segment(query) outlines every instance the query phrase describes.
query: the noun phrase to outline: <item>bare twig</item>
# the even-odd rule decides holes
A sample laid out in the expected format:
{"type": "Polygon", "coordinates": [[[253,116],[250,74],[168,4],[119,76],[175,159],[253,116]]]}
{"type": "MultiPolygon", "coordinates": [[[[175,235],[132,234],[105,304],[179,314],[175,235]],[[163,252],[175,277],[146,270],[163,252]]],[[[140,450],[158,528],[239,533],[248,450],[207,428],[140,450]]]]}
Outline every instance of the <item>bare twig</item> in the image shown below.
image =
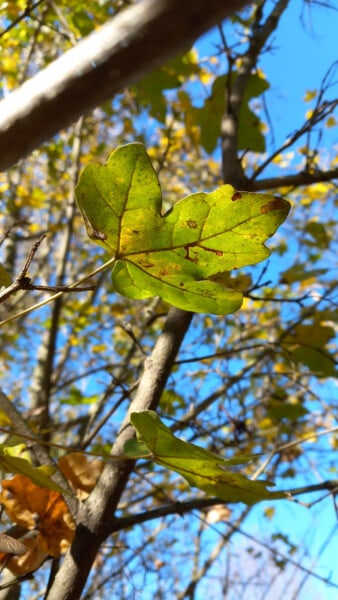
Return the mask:
{"type": "Polygon", "coordinates": [[[287,149],[294,145],[295,142],[301,137],[313,129],[316,125],[322,121],[332,113],[338,105],[338,100],[324,101],[321,105],[317,105],[313,111],[311,117],[307,119],[303,125],[298,129],[275,151],[256,169],[251,181],[254,181],[267,166],[278,156],[287,149]]]}
{"type": "Polygon", "coordinates": [[[31,16],[32,11],[45,1],[46,0],[38,0],[33,4],[31,6],[30,2],[27,2],[27,5],[25,10],[13,21],[2,31],[0,33],[0,37],[1,37],[7,33],[19,23],[24,19],[31,16]]]}
{"type": "Polygon", "coordinates": [[[96,286],[94,285],[82,286],[49,286],[33,284],[31,278],[27,276],[27,272],[31,264],[35,254],[41,243],[45,239],[46,235],[44,234],[34,243],[26,259],[23,269],[13,284],[9,286],[0,293],[0,304],[4,302],[9,297],[21,290],[30,291],[36,290],[54,292],[60,292],[62,293],[69,292],[92,291],[96,286]]]}
{"type": "Polygon", "coordinates": [[[94,276],[108,268],[108,267],[113,265],[115,261],[115,257],[114,257],[90,273],[81,278],[76,282],[67,287],[66,289],[62,288],[62,291],[60,291],[50,297],[27,308],[7,318],[0,322],[0,326],[4,325],[13,320],[20,318],[29,313],[53,301],[58,298],[63,294],[68,292],[77,287],[94,276]]]}
{"type": "MultiPolygon", "coordinates": [[[[307,442],[315,437],[319,437],[333,433],[338,432],[338,427],[333,427],[324,430],[320,432],[312,433],[291,442],[286,443],[279,446],[278,445],[274,448],[266,459],[253,475],[252,479],[255,480],[264,472],[274,456],[299,445],[307,442]]],[[[327,488],[317,488],[320,489],[329,489],[327,488]]],[[[295,490],[290,493],[294,494],[295,490]]],[[[303,487],[299,489],[304,489],[303,487]]],[[[298,493],[303,493],[302,491],[298,493]]]]}

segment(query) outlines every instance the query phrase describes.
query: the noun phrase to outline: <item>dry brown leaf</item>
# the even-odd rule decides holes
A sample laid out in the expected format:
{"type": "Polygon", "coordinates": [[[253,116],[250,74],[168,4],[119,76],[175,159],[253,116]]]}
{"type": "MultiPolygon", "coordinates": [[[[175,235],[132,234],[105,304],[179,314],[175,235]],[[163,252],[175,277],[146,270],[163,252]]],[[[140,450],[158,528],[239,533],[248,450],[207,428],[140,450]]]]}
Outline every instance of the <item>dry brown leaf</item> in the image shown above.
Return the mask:
{"type": "MultiPolygon", "coordinates": [[[[43,551],[40,538],[40,535],[38,531],[29,532],[28,536],[25,536],[21,539],[27,548],[27,552],[23,555],[10,557],[6,562],[6,566],[15,576],[20,577],[38,569],[47,557],[46,553],[43,551]]],[[[9,556],[1,553],[0,556],[0,562],[2,562],[9,556]]]]}
{"type": "MultiPolygon", "coordinates": [[[[17,474],[13,479],[2,481],[2,491],[0,495],[0,502],[13,522],[15,522],[29,530],[39,529],[36,543],[37,547],[34,551],[34,561],[27,556],[27,560],[30,565],[41,560],[41,556],[52,556],[57,557],[67,549],[73,538],[75,526],[67,507],[61,495],[57,492],[36,486],[29,478],[17,474]]],[[[17,565],[25,565],[26,554],[21,557],[22,562],[16,561],[17,565]]]]}
{"type": "Polygon", "coordinates": [[[76,491],[78,496],[82,499],[87,497],[94,487],[104,467],[104,462],[98,459],[88,460],[87,456],[80,452],[75,452],[64,456],[59,459],[59,466],[60,470],[76,491]]]}

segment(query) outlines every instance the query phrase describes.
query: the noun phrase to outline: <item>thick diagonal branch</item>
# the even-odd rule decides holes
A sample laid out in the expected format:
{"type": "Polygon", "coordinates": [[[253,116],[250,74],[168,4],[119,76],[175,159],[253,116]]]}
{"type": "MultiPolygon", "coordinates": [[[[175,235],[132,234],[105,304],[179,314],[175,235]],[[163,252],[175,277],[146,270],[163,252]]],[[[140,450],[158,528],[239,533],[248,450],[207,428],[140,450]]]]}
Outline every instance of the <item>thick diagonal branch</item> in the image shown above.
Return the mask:
{"type": "Polygon", "coordinates": [[[142,0],[119,14],[20,87],[0,103],[0,169],[6,169],[56,133],[99,105],[113,97],[115,93],[138,80],[145,74],[161,64],[184,47],[188,47],[202,33],[246,4],[249,0],[195,0],[189,3],[178,0],[142,0]]]}
{"type": "MultiPolygon", "coordinates": [[[[71,600],[79,598],[86,581],[93,562],[103,540],[114,530],[115,520],[115,511],[134,466],[134,461],[122,459],[119,461],[115,460],[107,464],[98,483],[83,508],[82,514],[80,514],[73,544],[66,556],[63,564],[58,573],[48,596],[48,600],[71,600]]],[[[162,333],[157,342],[151,356],[146,361],[144,371],[138,389],[112,449],[112,455],[123,454],[125,442],[134,437],[134,431],[129,422],[130,412],[136,412],[149,409],[155,409],[158,405],[162,393],[172,369],[177,353],[192,319],[192,314],[172,307],[169,313],[162,333]]]]}

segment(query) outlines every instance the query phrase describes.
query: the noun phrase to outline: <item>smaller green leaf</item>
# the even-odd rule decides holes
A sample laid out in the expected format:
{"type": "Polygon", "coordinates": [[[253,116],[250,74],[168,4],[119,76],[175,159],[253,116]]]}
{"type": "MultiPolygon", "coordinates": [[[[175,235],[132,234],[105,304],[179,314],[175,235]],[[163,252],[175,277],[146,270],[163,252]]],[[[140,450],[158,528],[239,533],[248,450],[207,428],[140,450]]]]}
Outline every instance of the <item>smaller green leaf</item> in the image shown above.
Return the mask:
{"type": "MultiPolygon", "coordinates": [[[[228,75],[222,75],[216,78],[212,86],[211,94],[205,101],[203,107],[193,107],[187,112],[186,117],[187,124],[190,121],[199,126],[201,131],[201,144],[208,153],[212,153],[215,149],[220,138],[221,122],[224,115],[224,101],[227,85],[228,75]]],[[[254,152],[264,152],[265,148],[265,140],[261,130],[261,122],[259,118],[250,108],[249,103],[252,98],[259,96],[269,88],[268,82],[257,73],[251,75],[242,103],[238,120],[239,125],[238,136],[238,145],[239,149],[248,149],[254,152]]],[[[236,73],[233,80],[236,81],[236,73]]]]}
{"type": "Polygon", "coordinates": [[[330,243],[330,239],[323,224],[315,221],[311,221],[305,226],[305,231],[310,234],[313,239],[313,243],[317,248],[326,249],[328,248],[330,243]]]}
{"type": "Polygon", "coordinates": [[[278,420],[282,419],[286,419],[291,421],[295,421],[300,418],[306,415],[309,411],[300,403],[295,403],[287,402],[272,398],[269,402],[267,410],[268,415],[273,418],[278,420]]]}
{"type": "Polygon", "coordinates": [[[291,284],[297,282],[301,282],[306,281],[310,279],[316,278],[321,275],[327,273],[327,269],[320,268],[316,269],[312,269],[308,270],[306,264],[302,263],[299,263],[294,265],[283,273],[280,282],[286,284],[291,284]]]}
{"type": "Polygon", "coordinates": [[[67,397],[61,399],[61,403],[63,404],[76,405],[93,404],[97,402],[98,398],[97,394],[89,396],[84,395],[80,389],[76,388],[76,386],[72,386],[69,393],[67,397]]]}
{"type": "Polygon", "coordinates": [[[149,456],[149,450],[147,446],[142,442],[135,439],[131,439],[126,442],[124,446],[124,453],[132,458],[139,458],[149,456]]]}
{"type": "Polygon", "coordinates": [[[174,415],[179,407],[181,408],[185,407],[185,402],[184,398],[173,390],[167,389],[162,394],[160,404],[164,412],[168,415],[174,415]]]}
{"type": "Polygon", "coordinates": [[[35,467],[26,459],[22,458],[25,446],[22,444],[10,447],[0,444],[0,468],[7,473],[13,473],[23,475],[29,477],[36,485],[62,493],[66,493],[60,486],[50,479],[50,476],[57,470],[52,466],[43,466],[35,467]]]}
{"type": "Polygon", "coordinates": [[[316,374],[318,377],[329,376],[336,376],[337,372],[335,357],[331,354],[327,345],[330,340],[334,338],[335,334],[334,328],[317,323],[309,325],[301,324],[296,327],[294,331],[284,338],[282,346],[287,352],[289,357],[297,363],[301,363],[307,366],[309,370],[316,374]]]}
{"type": "Polygon", "coordinates": [[[135,85],[136,94],[139,102],[149,108],[151,115],[164,124],[167,113],[167,104],[164,92],[181,86],[184,79],[199,72],[197,57],[193,51],[190,51],[185,54],[176,57],[144,77],[139,83],[135,85]]]}
{"type": "Polygon", "coordinates": [[[165,426],[153,411],[146,411],[139,413],[132,413],[130,419],[137,432],[139,441],[143,442],[152,453],[154,462],[178,473],[184,477],[191,486],[201,489],[211,495],[218,497],[226,502],[243,502],[250,505],[262,500],[285,498],[285,492],[271,492],[266,488],[274,484],[266,481],[252,481],[240,473],[232,471],[228,467],[246,463],[253,458],[249,456],[238,456],[233,459],[223,459],[205,449],[190,443],[185,442],[175,437],[169,428],[165,426]]]}

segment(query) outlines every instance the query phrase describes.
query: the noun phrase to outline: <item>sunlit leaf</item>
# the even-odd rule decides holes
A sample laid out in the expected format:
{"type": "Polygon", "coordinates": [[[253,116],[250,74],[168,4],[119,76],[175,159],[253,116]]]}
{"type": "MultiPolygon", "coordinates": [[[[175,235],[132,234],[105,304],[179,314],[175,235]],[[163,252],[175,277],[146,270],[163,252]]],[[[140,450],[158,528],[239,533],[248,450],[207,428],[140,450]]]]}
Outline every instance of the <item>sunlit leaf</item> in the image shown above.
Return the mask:
{"type": "Polygon", "coordinates": [[[38,526],[39,531],[38,540],[38,545],[45,557],[49,555],[57,557],[67,549],[73,538],[75,526],[70,515],[66,504],[59,492],[37,486],[27,477],[17,474],[13,479],[2,481],[2,490],[0,494],[0,500],[10,518],[16,523],[26,529],[34,529],[38,526]]]}
{"type": "Polygon", "coordinates": [[[9,447],[4,445],[0,445],[0,468],[7,473],[16,473],[28,477],[38,486],[43,487],[63,493],[64,491],[60,486],[53,481],[50,477],[55,471],[54,466],[43,466],[35,467],[26,459],[22,457],[22,451],[23,445],[9,447]]]}
{"type": "Polygon", "coordinates": [[[191,311],[224,314],[233,312],[240,308],[242,301],[242,292],[227,288],[213,278],[223,272],[260,262],[268,257],[270,253],[264,243],[285,219],[289,210],[289,202],[277,196],[236,192],[231,185],[223,185],[210,194],[202,192],[191,195],[176,203],[172,211],[165,215],[161,215],[162,201],[158,179],[142,144],[131,144],[119,148],[113,153],[106,165],[89,164],[83,171],[76,189],[77,200],[85,221],[89,237],[110,251],[116,260],[112,275],[113,284],[118,292],[129,298],[142,299],[157,295],[177,307],[191,311]]]}
{"type": "Polygon", "coordinates": [[[135,86],[138,100],[143,105],[149,107],[150,114],[160,121],[164,123],[167,113],[167,102],[164,93],[164,91],[180,87],[184,78],[197,73],[199,69],[197,58],[194,51],[190,51],[183,55],[180,55],[172,59],[146,76],[135,86]]]}
{"type": "Polygon", "coordinates": [[[79,498],[85,498],[94,487],[104,467],[104,461],[97,459],[89,460],[85,454],[80,452],[73,452],[59,458],[59,468],[63,474],[72,485],[78,493],[79,498]]]}
{"type": "Polygon", "coordinates": [[[232,459],[224,459],[196,445],[182,441],[173,435],[169,428],[165,427],[154,411],[146,411],[139,413],[132,413],[131,422],[137,431],[138,439],[146,445],[152,453],[155,462],[182,475],[192,487],[196,487],[227,502],[242,502],[250,504],[266,499],[277,499],[286,497],[283,492],[271,492],[266,488],[274,484],[264,481],[251,481],[240,473],[230,469],[235,465],[247,463],[253,457],[243,456],[238,456],[232,459]]]}

